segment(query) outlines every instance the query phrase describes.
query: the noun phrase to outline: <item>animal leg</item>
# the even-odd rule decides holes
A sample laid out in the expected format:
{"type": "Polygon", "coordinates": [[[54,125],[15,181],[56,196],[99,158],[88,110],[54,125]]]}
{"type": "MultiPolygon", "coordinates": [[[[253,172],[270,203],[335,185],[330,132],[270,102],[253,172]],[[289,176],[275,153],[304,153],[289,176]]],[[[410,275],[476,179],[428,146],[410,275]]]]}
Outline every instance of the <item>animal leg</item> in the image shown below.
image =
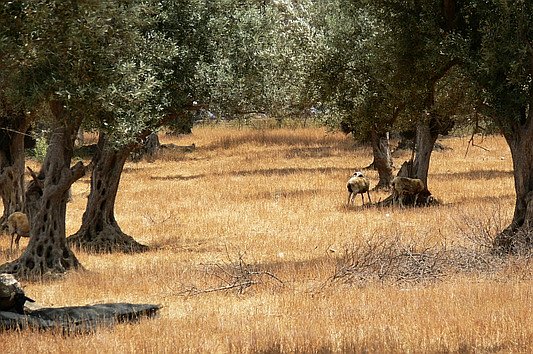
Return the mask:
{"type": "Polygon", "coordinates": [[[367,195],[368,197],[369,203],[372,203],[370,196],[369,191],[367,191],[367,195]]]}
{"type": "Polygon", "coordinates": [[[362,206],[364,206],[364,193],[361,193],[362,201],[362,206]]]}
{"type": "Polygon", "coordinates": [[[18,233],[17,232],[17,236],[15,240],[16,247],[17,251],[20,249],[19,245],[20,239],[22,236],[18,233]]]}

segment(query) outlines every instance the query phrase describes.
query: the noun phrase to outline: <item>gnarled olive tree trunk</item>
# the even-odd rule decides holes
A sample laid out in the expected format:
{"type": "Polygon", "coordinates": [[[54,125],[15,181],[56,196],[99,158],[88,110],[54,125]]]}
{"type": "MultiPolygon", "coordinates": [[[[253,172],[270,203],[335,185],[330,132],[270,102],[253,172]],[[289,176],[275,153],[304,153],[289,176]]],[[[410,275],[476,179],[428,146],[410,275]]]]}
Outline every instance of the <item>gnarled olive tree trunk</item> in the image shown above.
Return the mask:
{"type": "Polygon", "coordinates": [[[86,209],[83,216],[81,228],[73,235],[68,238],[68,243],[92,252],[100,252],[104,253],[115,252],[139,252],[146,251],[148,247],[139,243],[121,230],[115,218],[114,207],[119,184],[124,165],[135,145],[130,145],[117,149],[108,144],[105,135],[101,132],[96,153],[93,159],[93,167],[91,179],[91,188],[86,209]]]}
{"type": "Polygon", "coordinates": [[[4,225],[9,215],[14,212],[24,210],[24,176],[25,162],[24,145],[25,135],[31,123],[31,118],[22,112],[12,116],[0,119],[1,127],[5,129],[0,130],[0,194],[3,204],[3,214],[0,218],[0,225],[4,225]]]}
{"type": "Polygon", "coordinates": [[[46,275],[54,275],[61,274],[69,270],[80,269],[81,265],[67,244],[65,227],[66,207],[69,189],[74,182],[83,176],[85,169],[81,162],[72,167],[70,165],[73,149],[73,138],[79,126],[79,121],[72,118],[64,108],[62,104],[54,101],[49,104],[55,118],[55,122],[44,162],[39,173],[39,183],[42,187],[41,196],[35,201],[38,205],[36,212],[31,222],[30,240],[26,249],[19,259],[0,266],[0,272],[15,274],[18,278],[41,278],[46,275]]]}
{"type": "Polygon", "coordinates": [[[374,168],[378,171],[379,180],[377,186],[376,184],[375,189],[390,189],[392,178],[392,160],[389,142],[389,133],[379,131],[376,129],[372,129],[371,136],[372,145],[374,160],[372,164],[374,168]]]}
{"type": "MultiPolygon", "coordinates": [[[[435,71],[434,75],[428,80],[424,102],[425,111],[420,117],[417,124],[417,129],[415,145],[415,155],[411,162],[406,163],[409,168],[402,167],[398,175],[421,179],[428,190],[428,177],[431,155],[433,151],[435,143],[439,135],[447,134],[454,127],[454,122],[451,118],[441,116],[435,112],[437,83],[458,63],[454,60],[450,60],[443,65],[439,70],[435,71]]],[[[456,11],[449,7],[449,11],[456,11]]]]}

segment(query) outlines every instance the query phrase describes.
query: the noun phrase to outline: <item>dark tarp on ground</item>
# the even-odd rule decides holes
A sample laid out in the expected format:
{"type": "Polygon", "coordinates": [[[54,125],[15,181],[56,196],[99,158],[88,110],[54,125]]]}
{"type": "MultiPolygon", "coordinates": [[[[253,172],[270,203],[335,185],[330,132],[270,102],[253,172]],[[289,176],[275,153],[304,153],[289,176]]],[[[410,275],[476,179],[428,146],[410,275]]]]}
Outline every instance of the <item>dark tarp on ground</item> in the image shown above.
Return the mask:
{"type": "Polygon", "coordinates": [[[45,330],[49,329],[58,330],[65,334],[72,333],[88,332],[93,331],[99,326],[106,325],[112,325],[116,323],[136,321],[141,318],[149,318],[153,317],[157,314],[161,307],[160,305],[146,304],[112,303],[110,304],[101,304],[82,306],[51,308],[41,308],[27,313],[23,315],[12,312],[0,311],[0,331],[7,330],[28,329],[45,330]]]}

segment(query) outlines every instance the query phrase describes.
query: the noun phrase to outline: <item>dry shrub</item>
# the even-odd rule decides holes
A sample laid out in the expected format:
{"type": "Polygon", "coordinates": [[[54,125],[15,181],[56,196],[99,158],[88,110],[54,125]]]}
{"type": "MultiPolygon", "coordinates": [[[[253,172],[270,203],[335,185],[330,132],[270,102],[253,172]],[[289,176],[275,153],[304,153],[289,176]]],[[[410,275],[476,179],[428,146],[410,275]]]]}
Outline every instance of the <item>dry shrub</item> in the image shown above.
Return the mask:
{"type": "Polygon", "coordinates": [[[493,238],[502,231],[507,219],[498,203],[489,208],[484,207],[484,213],[476,212],[476,217],[463,213],[455,221],[463,240],[463,244],[449,244],[445,239],[442,243],[431,246],[423,246],[413,241],[406,243],[401,240],[406,238],[397,237],[391,240],[386,238],[370,239],[362,243],[346,246],[342,257],[338,259],[334,275],[327,281],[331,283],[356,284],[360,286],[374,282],[391,283],[403,286],[407,284],[417,284],[438,280],[444,277],[459,274],[474,274],[478,276],[504,279],[508,273],[521,274],[520,278],[524,280],[531,279],[530,264],[533,253],[527,239],[531,234],[524,232],[524,237],[516,236],[517,243],[522,242],[521,251],[511,256],[503,257],[493,252],[493,238]]]}
{"type": "Polygon", "coordinates": [[[389,282],[401,284],[426,282],[435,280],[442,276],[446,267],[446,249],[439,247],[421,247],[414,244],[404,244],[399,238],[391,240],[369,240],[362,244],[354,245],[345,248],[343,256],[337,262],[335,273],[331,278],[331,282],[341,282],[345,284],[354,284],[363,285],[370,282],[389,282]]]}
{"type": "Polygon", "coordinates": [[[217,283],[217,285],[210,287],[205,287],[201,288],[196,285],[187,286],[180,294],[188,296],[222,291],[237,290],[238,294],[243,294],[247,289],[254,285],[260,284],[268,280],[273,280],[281,285],[285,284],[276,275],[269,271],[261,269],[260,266],[251,264],[245,261],[243,253],[239,252],[234,258],[228,253],[228,260],[204,265],[204,276],[217,283]]]}
{"type": "Polygon", "coordinates": [[[494,202],[491,206],[483,205],[483,208],[475,208],[467,213],[463,211],[459,213],[457,217],[451,217],[463,238],[466,241],[465,246],[472,248],[478,251],[483,251],[488,252],[492,250],[494,237],[503,231],[504,227],[507,223],[509,216],[504,214],[501,204],[494,202]],[[471,213],[475,215],[474,217],[471,213]]]}
{"type": "Polygon", "coordinates": [[[504,263],[502,259],[488,252],[482,252],[463,247],[449,248],[445,244],[428,247],[418,245],[414,243],[404,243],[398,239],[382,241],[368,241],[363,244],[355,245],[345,248],[343,256],[338,259],[334,275],[328,280],[333,283],[354,284],[361,286],[376,282],[391,284],[396,284],[401,286],[419,284],[435,281],[454,274],[476,272],[488,274],[499,270],[504,263]]]}
{"type": "Polygon", "coordinates": [[[477,261],[478,268],[482,270],[488,267],[487,260],[491,260],[494,267],[499,263],[502,267],[506,263],[513,263],[520,258],[528,263],[533,254],[532,241],[533,229],[521,229],[512,235],[511,246],[513,252],[510,254],[500,254],[494,245],[494,241],[497,236],[506,232],[505,225],[508,225],[511,215],[505,215],[501,203],[494,203],[494,204],[478,209],[473,210],[476,216],[474,216],[461,212],[455,222],[459,231],[465,240],[465,244],[460,251],[472,255],[472,257],[462,257],[471,261],[477,261]]]}

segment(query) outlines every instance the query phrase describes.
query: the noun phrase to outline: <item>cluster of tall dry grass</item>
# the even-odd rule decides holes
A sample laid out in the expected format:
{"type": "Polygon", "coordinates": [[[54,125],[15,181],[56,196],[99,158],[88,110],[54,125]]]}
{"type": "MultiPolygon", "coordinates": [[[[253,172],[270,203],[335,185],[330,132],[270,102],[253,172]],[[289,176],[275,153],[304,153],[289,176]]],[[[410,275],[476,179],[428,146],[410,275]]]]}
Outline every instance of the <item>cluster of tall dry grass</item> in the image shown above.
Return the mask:
{"type": "MultiPolygon", "coordinates": [[[[52,333],[16,332],[0,333],[2,353],[138,352],[157,353],[192,352],[526,352],[533,351],[532,264],[526,257],[501,260],[486,255],[485,241],[510,220],[514,199],[511,158],[502,137],[488,137],[481,143],[487,150],[471,148],[465,158],[468,138],[449,138],[441,141],[448,149],[433,154],[428,188],[443,204],[437,207],[413,209],[345,207],[347,178],[352,172],[371,163],[371,149],[356,145],[346,136],[316,128],[259,130],[218,126],[196,128],[190,136],[179,138],[162,136],[163,143],[196,144],[196,151],[186,154],[165,153],[155,162],[128,163],[122,179],[116,206],[116,216],[123,230],[152,248],[149,252],[136,255],[95,255],[76,252],[86,270],[57,281],[25,284],[25,292],[44,306],[62,306],[104,302],[140,302],[161,303],[164,307],[158,319],[100,329],[94,334],[64,337],[52,333]]],[[[74,185],[74,202],[68,205],[67,233],[77,232],[89,189],[87,177],[74,185]]],[[[410,153],[400,151],[395,160],[398,166],[410,153]]],[[[0,250],[8,250],[8,237],[1,237],[0,250]]],[[[385,191],[373,193],[374,202],[387,196],[385,191]]],[[[378,182],[376,173],[367,171],[373,183],[378,182]]],[[[0,261],[8,261],[9,255],[2,251],[0,261]]]]}

